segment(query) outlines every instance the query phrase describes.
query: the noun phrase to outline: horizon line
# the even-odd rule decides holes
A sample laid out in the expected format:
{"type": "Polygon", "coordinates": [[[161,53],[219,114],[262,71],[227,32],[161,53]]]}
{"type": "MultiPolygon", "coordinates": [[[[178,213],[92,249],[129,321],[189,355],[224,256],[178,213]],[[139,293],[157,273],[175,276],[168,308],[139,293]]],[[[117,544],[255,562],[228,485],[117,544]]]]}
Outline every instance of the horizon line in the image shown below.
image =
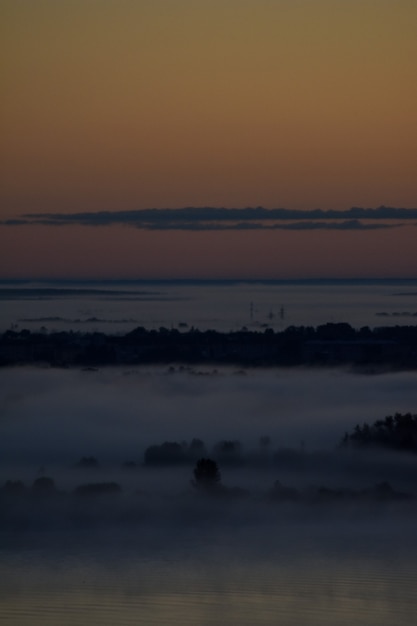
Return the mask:
{"type": "Polygon", "coordinates": [[[134,278],[118,277],[80,277],[56,276],[54,277],[42,276],[30,277],[16,277],[10,278],[4,277],[0,277],[0,283],[13,283],[32,282],[36,281],[43,282],[78,282],[82,283],[93,282],[126,282],[145,282],[149,283],[164,282],[200,282],[214,283],[249,282],[280,282],[284,283],[295,282],[358,282],[417,281],[417,276],[393,276],[383,277],[371,276],[357,277],[353,276],[347,277],[323,276],[315,277],[290,277],[286,278],[268,277],[138,277],[134,278]]]}

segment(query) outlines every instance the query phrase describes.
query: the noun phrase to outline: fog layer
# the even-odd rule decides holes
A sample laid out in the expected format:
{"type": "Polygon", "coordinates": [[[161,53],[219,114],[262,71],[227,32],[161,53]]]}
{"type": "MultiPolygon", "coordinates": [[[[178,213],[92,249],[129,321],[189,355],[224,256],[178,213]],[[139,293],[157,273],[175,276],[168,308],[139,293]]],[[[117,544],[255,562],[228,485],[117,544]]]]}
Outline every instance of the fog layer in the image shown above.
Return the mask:
{"type": "Polygon", "coordinates": [[[258,446],[259,436],[270,435],[272,448],[298,448],[303,444],[307,450],[335,447],[346,430],[351,430],[356,423],[370,422],[395,412],[414,412],[417,405],[416,375],[412,372],[365,376],[338,370],[250,370],[243,373],[232,370],[206,371],[153,369],[87,371],[17,368],[2,371],[0,401],[0,464],[75,462],[82,455],[94,455],[102,460],[115,461],[131,459],[141,463],[146,446],[165,441],[181,441],[199,437],[209,446],[221,439],[238,439],[245,448],[258,446]]]}

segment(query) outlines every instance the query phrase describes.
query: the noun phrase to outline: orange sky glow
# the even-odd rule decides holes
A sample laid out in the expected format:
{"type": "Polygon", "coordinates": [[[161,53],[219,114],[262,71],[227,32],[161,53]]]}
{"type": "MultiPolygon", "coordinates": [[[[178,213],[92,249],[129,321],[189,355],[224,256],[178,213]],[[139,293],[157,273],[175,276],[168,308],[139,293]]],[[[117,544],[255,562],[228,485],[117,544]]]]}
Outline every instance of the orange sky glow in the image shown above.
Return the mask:
{"type": "Polygon", "coordinates": [[[347,210],[350,206],[417,208],[417,36],[417,1],[411,0],[105,0],[0,0],[2,98],[0,104],[0,277],[188,277],[417,276],[416,219],[396,228],[373,230],[290,230],[156,231],[120,225],[106,226],[15,224],[5,222],[32,213],[65,213],[187,207],[249,207],[347,210]]]}

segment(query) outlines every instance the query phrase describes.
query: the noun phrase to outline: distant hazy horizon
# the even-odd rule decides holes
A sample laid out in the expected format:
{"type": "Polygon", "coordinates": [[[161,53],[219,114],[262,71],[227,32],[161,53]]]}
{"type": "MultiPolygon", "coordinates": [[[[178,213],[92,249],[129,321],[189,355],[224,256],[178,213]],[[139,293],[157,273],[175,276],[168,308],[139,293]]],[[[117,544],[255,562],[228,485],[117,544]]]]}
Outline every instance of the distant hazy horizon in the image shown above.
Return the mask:
{"type": "Polygon", "coordinates": [[[166,276],[156,277],[103,277],[97,276],[87,277],[69,276],[27,275],[17,278],[0,278],[0,285],[20,285],[36,283],[45,284],[106,284],[110,285],[135,284],[200,284],[204,285],[217,284],[255,283],[264,284],[294,284],[305,285],[336,284],[385,284],[413,283],[417,281],[417,274],[410,276],[399,276],[385,277],[371,276],[347,277],[327,276],[309,277],[303,276],[291,278],[274,278],[261,276],[257,277],[234,276],[226,277],[189,277],[185,276],[171,277],[166,276]]]}
{"type": "Polygon", "coordinates": [[[390,324],[411,324],[417,320],[417,279],[306,279],[292,280],[204,279],[126,280],[54,280],[0,281],[0,331],[16,328],[59,330],[96,331],[115,333],[128,332],[139,326],[147,328],[178,328],[185,332],[192,327],[202,330],[213,329],[221,331],[239,330],[244,326],[252,330],[261,330],[267,327],[280,331],[289,326],[314,326],[330,322],[345,322],[356,328],[364,326],[372,327],[390,324]]]}

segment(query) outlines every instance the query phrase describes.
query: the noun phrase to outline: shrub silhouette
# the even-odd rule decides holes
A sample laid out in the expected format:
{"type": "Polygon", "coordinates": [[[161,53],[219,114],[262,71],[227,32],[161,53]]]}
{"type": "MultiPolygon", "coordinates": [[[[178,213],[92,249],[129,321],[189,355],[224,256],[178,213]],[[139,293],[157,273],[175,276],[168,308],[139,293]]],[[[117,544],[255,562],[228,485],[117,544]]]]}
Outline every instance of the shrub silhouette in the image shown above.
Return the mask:
{"type": "Polygon", "coordinates": [[[187,460],[183,448],[179,442],[165,442],[160,445],[152,445],[145,450],[144,459],[145,465],[175,465],[184,463],[187,460]]]}
{"type": "Polygon", "coordinates": [[[208,458],[202,458],[198,460],[193,472],[195,478],[192,482],[193,486],[199,489],[209,490],[214,489],[219,485],[221,478],[220,472],[216,462],[208,458]]]}
{"type": "Polygon", "coordinates": [[[151,445],[145,450],[144,457],[145,465],[176,465],[194,462],[203,457],[206,453],[206,448],[204,442],[197,438],[193,438],[189,445],[186,441],[181,442],[167,441],[158,445],[151,445]]]}
{"type": "Polygon", "coordinates": [[[88,456],[90,457],[82,457],[76,465],[76,467],[83,468],[97,468],[99,464],[96,458],[92,456],[88,456]]]}
{"type": "Polygon", "coordinates": [[[97,483],[90,483],[84,484],[77,486],[75,490],[75,494],[79,496],[98,496],[105,495],[120,494],[122,490],[121,486],[117,483],[113,482],[101,482],[97,483]]]}
{"type": "Polygon", "coordinates": [[[50,493],[55,491],[55,483],[53,479],[49,477],[45,476],[41,476],[34,481],[32,485],[32,489],[38,493],[50,493]]]}
{"type": "Polygon", "coordinates": [[[191,459],[195,461],[202,457],[206,452],[206,447],[204,443],[201,439],[197,438],[193,438],[191,442],[188,447],[188,455],[191,459]]]}
{"type": "Polygon", "coordinates": [[[214,446],[213,453],[222,463],[227,464],[238,464],[242,463],[242,447],[240,442],[236,440],[221,440],[214,446]]]}
{"type": "Polygon", "coordinates": [[[26,493],[26,488],[23,482],[19,480],[14,481],[12,480],[7,480],[3,486],[2,491],[4,493],[10,495],[21,495],[25,493],[26,493]]]}

